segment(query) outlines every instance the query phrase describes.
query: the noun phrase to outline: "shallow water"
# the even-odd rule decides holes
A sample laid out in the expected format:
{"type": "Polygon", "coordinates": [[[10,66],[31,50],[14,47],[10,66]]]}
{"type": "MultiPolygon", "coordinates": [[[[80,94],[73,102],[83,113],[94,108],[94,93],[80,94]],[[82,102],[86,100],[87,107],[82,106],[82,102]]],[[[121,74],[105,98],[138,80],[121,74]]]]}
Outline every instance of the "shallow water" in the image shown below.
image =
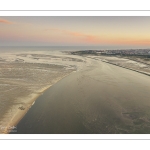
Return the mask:
{"type": "Polygon", "coordinates": [[[17,130],[16,134],[27,134],[25,133],[34,134],[40,133],[43,134],[80,134],[93,133],[97,134],[114,133],[150,133],[150,80],[149,76],[144,75],[136,72],[115,66],[99,61],[94,60],[90,60],[91,64],[85,67],[81,70],[70,75],[66,77],[54,85],[50,88],[42,95],[37,99],[35,103],[20,122],[17,126],[17,130]]]}

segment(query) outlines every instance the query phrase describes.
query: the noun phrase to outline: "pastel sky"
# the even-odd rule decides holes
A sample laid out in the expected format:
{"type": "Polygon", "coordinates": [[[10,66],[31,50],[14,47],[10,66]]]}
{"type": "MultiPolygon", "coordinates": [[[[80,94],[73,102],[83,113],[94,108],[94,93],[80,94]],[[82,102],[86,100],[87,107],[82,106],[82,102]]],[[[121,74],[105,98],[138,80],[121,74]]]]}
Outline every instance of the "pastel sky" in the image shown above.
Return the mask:
{"type": "Polygon", "coordinates": [[[137,16],[135,17],[130,16],[126,17],[112,16],[113,17],[105,16],[101,16],[97,17],[91,16],[90,17],[86,16],[81,16],[77,17],[73,16],[59,17],[60,16],[55,17],[51,16],[46,17],[40,16],[42,17],[30,17],[32,16],[24,17],[25,16],[17,17],[4,17],[0,16],[0,46],[113,46],[133,48],[150,48],[150,17],[137,16]]]}

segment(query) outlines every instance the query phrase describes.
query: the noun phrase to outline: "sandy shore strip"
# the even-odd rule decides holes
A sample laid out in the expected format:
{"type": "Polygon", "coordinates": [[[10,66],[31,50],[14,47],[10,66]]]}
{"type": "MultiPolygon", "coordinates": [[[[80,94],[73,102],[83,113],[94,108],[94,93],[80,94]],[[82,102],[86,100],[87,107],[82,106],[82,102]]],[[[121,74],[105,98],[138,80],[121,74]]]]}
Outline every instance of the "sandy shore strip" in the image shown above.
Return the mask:
{"type": "MultiPolygon", "coordinates": [[[[28,102],[27,103],[25,107],[25,105],[22,107],[26,109],[23,110],[19,109],[13,113],[13,115],[11,119],[7,124],[7,125],[4,126],[6,127],[1,127],[1,132],[5,134],[12,132],[15,132],[16,127],[19,122],[25,115],[35,102],[37,98],[41,95],[48,89],[52,86],[52,85],[48,85],[50,86],[47,86],[37,91],[37,93],[33,93],[30,95],[26,97],[24,97],[24,101],[28,102]]],[[[53,85],[58,82],[59,81],[67,76],[67,75],[57,80],[55,80],[55,83],[53,85]]]]}
{"type": "Polygon", "coordinates": [[[107,63],[108,63],[113,65],[127,69],[137,72],[143,74],[150,76],[150,73],[139,70],[134,69],[127,67],[117,64],[113,63],[103,60],[101,61],[107,63]]]}
{"type": "Polygon", "coordinates": [[[47,87],[46,87],[40,90],[40,92],[39,90],[37,94],[34,94],[34,93],[24,98],[25,101],[29,101],[27,102],[29,103],[27,107],[23,107],[26,109],[24,110],[23,111],[19,109],[15,112],[14,113],[14,114],[9,122],[3,127],[1,125],[1,132],[5,134],[10,133],[8,132],[13,132],[16,127],[16,126],[18,123],[24,116],[27,112],[32,106],[35,102],[36,99],[46,90],[50,87],[51,86],[47,87]]]}
{"type": "Polygon", "coordinates": [[[138,61],[138,59],[131,60],[128,58],[119,57],[109,56],[88,56],[86,57],[91,58],[95,60],[99,60],[103,62],[118,66],[119,67],[120,67],[134,71],[140,73],[150,76],[150,67],[149,63],[150,63],[148,60],[147,63],[140,61],[138,61]]]}

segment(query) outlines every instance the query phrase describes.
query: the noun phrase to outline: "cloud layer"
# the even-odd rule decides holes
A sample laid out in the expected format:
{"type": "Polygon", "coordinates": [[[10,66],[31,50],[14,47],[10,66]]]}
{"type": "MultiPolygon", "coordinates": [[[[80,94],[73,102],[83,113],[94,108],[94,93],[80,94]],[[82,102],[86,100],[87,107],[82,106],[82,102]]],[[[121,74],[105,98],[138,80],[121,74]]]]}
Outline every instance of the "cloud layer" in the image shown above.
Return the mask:
{"type": "Polygon", "coordinates": [[[0,18],[0,23],[7,24],[13,24],[13,22],[3,19],[0,18]]]}

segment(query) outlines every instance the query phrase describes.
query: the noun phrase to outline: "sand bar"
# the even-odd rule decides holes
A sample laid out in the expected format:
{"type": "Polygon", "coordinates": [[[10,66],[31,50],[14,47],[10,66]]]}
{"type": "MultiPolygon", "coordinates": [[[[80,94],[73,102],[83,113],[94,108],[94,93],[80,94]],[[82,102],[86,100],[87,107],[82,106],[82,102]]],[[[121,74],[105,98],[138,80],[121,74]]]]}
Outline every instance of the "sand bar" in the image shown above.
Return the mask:
{"type": "Polygon", "coordinates": [[[6,133],[10,132],[10,129],[15,126],[31,107],[33,103],[44,91],[57,82],[74,71],[77,71],[77,69],[80,69],[84,61],[78,58],[66,56],[66,55],[60,52],[32,52],[25,52],[1,53],[0,68],[0,125],[0,133],[6,133]]]}

